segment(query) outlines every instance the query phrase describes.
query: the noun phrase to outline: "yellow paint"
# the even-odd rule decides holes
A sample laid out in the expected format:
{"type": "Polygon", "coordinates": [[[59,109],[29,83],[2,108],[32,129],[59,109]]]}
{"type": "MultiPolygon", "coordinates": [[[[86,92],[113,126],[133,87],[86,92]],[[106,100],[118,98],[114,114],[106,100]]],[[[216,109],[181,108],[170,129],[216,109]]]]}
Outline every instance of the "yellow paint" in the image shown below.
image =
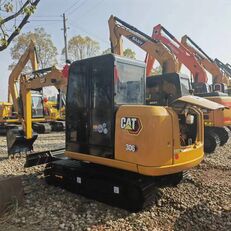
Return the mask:
{"type": "Polygon", "coordinates": [[[225,96],[218,96],[216,97],[206,97],[206,99],[210,100],[217,103],[221,104],[227,107],[229,107],[222,110],[217,110],[209,112],[208,115],[209,119],[205,119],[205,122],[209,122],[213,125],[207,125],[210,126],[216,126],[218,127],[227,126],[231,125],[231,97],[225,96]]]}
{"type": "Polygon", "coordinates": [[[24,114],[25,126],[25,131],[26,139],[31,139],[32,137],[33,130],[32,129],[32,116],[31,103],[32,105],[31,93],[30,91],[26,91],[25,94],[25,99],[24,103],[25,102],[23,106],[24,106],[24,110],[25,116],[24,114]]]}
{"type": "Polygon", "coordinates": [[[194,113],[197,117],[197,126],[198,134],[196,138],[195,144],[185,146],[181,146],[180,141],[180,135],[178,115],[172,108],[165,107],[138,105],[124,105],[119,108],[116,114],[115,129],[115,146],[114,159],[105,158],[98,156],[91,155],[66,151],[65,156],[82,161],[86,161],[107,166],[126,170],[139,173],[145,175],[155,176],[181,172],[199,164],[203,158],[204,154],[203,149],[203,139],[204,135],[203,124],[203,114],[199,109],[193,108],[194,113]],[[121,119],[125,117],[132,118],[138,118],[142,127],[138,134],[133,134],[128,130],[121,128],[121,119]],[[125,150],[127,144],[136,146],[136,151],[134,152],[125,150]]]}

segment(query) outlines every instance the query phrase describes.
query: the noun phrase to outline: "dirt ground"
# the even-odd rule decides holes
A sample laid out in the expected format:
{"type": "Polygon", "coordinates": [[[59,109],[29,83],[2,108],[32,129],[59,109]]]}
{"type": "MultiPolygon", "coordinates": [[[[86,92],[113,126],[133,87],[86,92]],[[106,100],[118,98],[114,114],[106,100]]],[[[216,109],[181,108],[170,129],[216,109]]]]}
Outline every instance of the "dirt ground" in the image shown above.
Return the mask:
{"type": "MultiPolygon", "coordinates": [[[[0,230],[10,231],[19,230],[27,231],[36,230],[144,230],[220,230],[231,230],[231,140],[225,146],[218,148],[214,154],[206,156],[205,160],[198,167],[188,171],[187,177],[176,187],[168,187],[159,189],[157,199],[141,212],[137,213],[132,213],[97,202],[52,186],[46,185],[43,178],[43,172],[44,166],[35,167],[27,169],[23,169],[24,159],[16,160],[11,160],[5,159],[6,155],[6,142],[5,137],[0,137],[0,175],[6,177],[12,175],[22,175],[25,194],[25,199],[22,205],[17,205],[17,203],[12,203],[10,208],[0,219],[0,230]]],[[[58,148],[64,146],[64,134],[58,133],[51,133],[53,134],[40,135],[38,140],[36,141],[35,150],[42,150],[58,148]]]]}

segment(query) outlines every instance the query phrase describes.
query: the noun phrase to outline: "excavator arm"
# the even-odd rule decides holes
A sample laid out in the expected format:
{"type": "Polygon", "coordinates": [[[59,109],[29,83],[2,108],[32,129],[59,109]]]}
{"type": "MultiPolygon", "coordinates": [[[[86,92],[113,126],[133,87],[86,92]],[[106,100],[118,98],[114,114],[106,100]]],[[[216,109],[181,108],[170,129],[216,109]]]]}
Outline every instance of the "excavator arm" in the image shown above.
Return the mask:
{"type": "Polygon", "coordinates": [[[32,70],[34,70],[34,71],[38,69],[38,63],[35,45],[33,41],[31,39],[29,46],[26,50],[25,52],[20,58],[18,62],[13,69],[9,77],[8,84],[8,102],[13,103],[14,107],[14,111],[18,114],[19,110],[18,105],[18,98],[19,98],[17,86],[18,80],[19,82],[20,75],[24,68],[28,62],[29,61],[31,62],[32,70]]]}
{"type": "MultiPolygon", "coordinates": [[[[201,65],[198,62],[192,53],[185,47],[167,30],[161,25],[159,24],[153,28],[153,31],[152,38],[160,41],[171,50],[171,52],[175,55],[177,59],[180,64],[183,63],[190,71],[191,72],[194,79],[194,82],[200,82],[207,83],[208,79],[205,71],[201,65]]],[[[146,59],[147,65],[153,65],[153,61],[147,58],[146,59]]],[[[180,66],[178,66],[178,68],[177,72],[181,71],[180,70],[180,66]]]]}
{"type": "Polygon", "coordinates": [[[214,84],[218,83],[221,84],[223,83],[228,84],[227,79],[227,78],[214,61],[214,60],[207,55],[191,38],[186,35],[184,35],[181,40],[181,42],[190,52],[194,54],[194,55],[203,67],[212,75],[213,81],[214,84]]]}
{"type": "MultiPolygon", "coordinates": [[[[156,59],[160,64],[163,70],[163,73],[167,72],[168,73],[172,72],[176,72],[177,61],[173,57],[170,50],[166,47],[159,41],[152,38],[139,30],[118,18],[114,16],[111,16],[108,21],[110,34],[111,48],[111,52],[123,56],[123,42],[121,37],[123,36],[132,42],[146,52],[153,60],[156,59]]],[[[147,66],[147,71],[151,72],[152,66],[147,66]]]]}

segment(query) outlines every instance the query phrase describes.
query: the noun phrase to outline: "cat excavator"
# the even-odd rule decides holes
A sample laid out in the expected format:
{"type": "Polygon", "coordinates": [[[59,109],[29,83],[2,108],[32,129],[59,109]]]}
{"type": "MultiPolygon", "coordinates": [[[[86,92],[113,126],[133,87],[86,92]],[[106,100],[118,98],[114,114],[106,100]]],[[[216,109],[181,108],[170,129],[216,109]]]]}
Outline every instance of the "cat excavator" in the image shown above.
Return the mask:
{"type": "MultiPolygon", "coordinates": [[[[66,107],[66,145],[64,157],[52,152],[35,153],[27,154],[26,167],[47,163],[44,174],[48,184],[59,186],[66,189],[103,202],[133,211],[141,210],[155,195],[156,187],[166,185],[175,185],[179,183],[183,176],[182,172],[199,164],[203,158],[203,142],[204,138],[203,119],[203,114],[200,108],[204,110],[223,110],[224,106],[199,97],[186,95],[181,85],[179,75],[175,73],[146,78],[146,66],[144,62],[126,58],[113,54],[99,56],[76,61],[71,64],[69,72],[66,107]],[[160,101],[151,96],[157,93],[160,97],[160,101]]],[[[111,39],[117,32],[117,27],[109,31],[111,39]]],[[[142,36],[142,42],[150,44],[148,37],[142,36]]],[[[26,125],[31,121],[31,114],[28,114],[26,125]]],[[[112,16],[110,19],[119,19],[112,16]]],[[[112,42],[112,51],[115,46],[112,42]]],[[[32,134],[31,128],[28,132],[32,134]]]]}
{"type": "MultiPolygon", "coordinates": [[[[187,96],[183,94],[178,74],[170,74],[170,76],[145,77],[146,69],[146,63],[112,54],[108,54],[73,62],[70,67],[68,82],[66,109],[66,146],[64,156],[49,152],[27,154],[26,167],[47,163],[44,174],[46,183],[64,188],[71,191],[106,203],[133,211],[141,210],[155,195],[156,187],[165,185],[178,184],[182,178],[182,172],[199,164],[203,158],[203,142],[204,136],[203,123],[203,114],[199,107],[204,110],[225,109],[222,105],[194,96],[187,96]],[[152,99],[146,100],[146,84],[148,88],[148,94],[154,94],[158,85],[159,94],[163,96],[164,101],[157,104],[152,99]]],[[[29,125],[31,121],[31,113],[28,113],[25,125],[29,125]]],[[[32,134],[32,129],[27,129],[29,139],[32,134]]],[[[24,111],[30,109],[26,103],[24,111]]],[[[25,97],[30,97],[29,91],[25,97]]]]}
{"type": "MultiPolygon", "coordinates": [[[[180,65],[177,67],[180,68],[183,63],[190,71],[192,75],[192,81],[191,82],[195,95],[200,96],[223,105],[227,108],[222,111],[213,111],[209,113],[204,113],[205,125],[205,152],[210,153],[214,152],[218,145],[224,145],[228,141],[229,137],[229,130],[226,126],[231,126],[231,98],[226,94],[218,92],[210,92],[210,88],[208,84],[207,85],[208,80],[206,72],[202,65],[198,61],[194,54],[189,50],[174,37],[169,31],[159,24],[153,28],[152,38],[160,41],[168,47],[172,52],[177,59],[180,65]]],[[[153,60],[146,58],[147,65],[153,66],[153,60]]],[[[177,70],[180,72],[180,69],[177,70]]]]}

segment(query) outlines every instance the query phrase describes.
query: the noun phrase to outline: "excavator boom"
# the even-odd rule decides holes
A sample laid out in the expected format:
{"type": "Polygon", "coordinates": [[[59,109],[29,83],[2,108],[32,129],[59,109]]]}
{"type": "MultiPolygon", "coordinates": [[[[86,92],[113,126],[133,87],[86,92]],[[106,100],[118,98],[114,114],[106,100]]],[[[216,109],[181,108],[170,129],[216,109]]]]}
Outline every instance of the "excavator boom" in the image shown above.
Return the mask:
{"type": "Polygon", "coordinates": [[[228,84],[227,78],[217,65],[212,58],[211,58],[194,42],[189,36],[185,35],[184,35],[181,40],[181,42],[189,51],[193,53],[202,66],[212,75],[214,84],[218,83],[221,84],[223,83],[228,84]]]}
{"type": "MultiPolygon", "coordinates": [[[[108,20],[110,33],[111,49],[114,54],[123,55],[123,43],[121,37],[123,36],[145,51],[153,60],[155,56],[155,58],[160,64],[161,65],[163,69],[163,73],[168,72],[176,72],[177,62],[172,56],[171,51],[164,45],[160,42],[152,38],[146,34],[118,18],[113,16],[110,16],[109,21],[108,20]]],[[[148,67],[146,68],[151,70],[149,71],[151,72],[152,67],[148,67]]]]}
{"type": "MultiPolygon", "coordinates": [[[[192,74],[195,82],[200,82],[207,83],[208,79],[206,73],[203,68],[197,61],[193,54],[176,39],[170,32],[161,25],[159,24],[153,28],[153,32],[152,37],[153,38],[160,41],[170,49],[171,51],[176,57],[180,65],[183,63],[190,71],[192,74]]],[[[146,58],[146,61],[147,65],[153,65],[153,61],[146,58]]],[[[179,72],[181,67],[181,66],[179,66],[177,72],[179,72]]]]}
{"type": "Polygon", "coordinates": [[[17,84],[19,80],[21,74],[24,68],[28,62],[29,61],[31,62],[32,70],[34,71],[38,69],[38,62],[36,50],[35,45],[35,44],[31,39],[29,46],[26,50],[25,52],[20,58],[18,62],[13,69],[9,77],[8,84],[8,102],[12,102],[14,107],[14,111],[18,114],[19,110],[18,105],[18,97],[19,97],[18,93],[17,84]]]}

